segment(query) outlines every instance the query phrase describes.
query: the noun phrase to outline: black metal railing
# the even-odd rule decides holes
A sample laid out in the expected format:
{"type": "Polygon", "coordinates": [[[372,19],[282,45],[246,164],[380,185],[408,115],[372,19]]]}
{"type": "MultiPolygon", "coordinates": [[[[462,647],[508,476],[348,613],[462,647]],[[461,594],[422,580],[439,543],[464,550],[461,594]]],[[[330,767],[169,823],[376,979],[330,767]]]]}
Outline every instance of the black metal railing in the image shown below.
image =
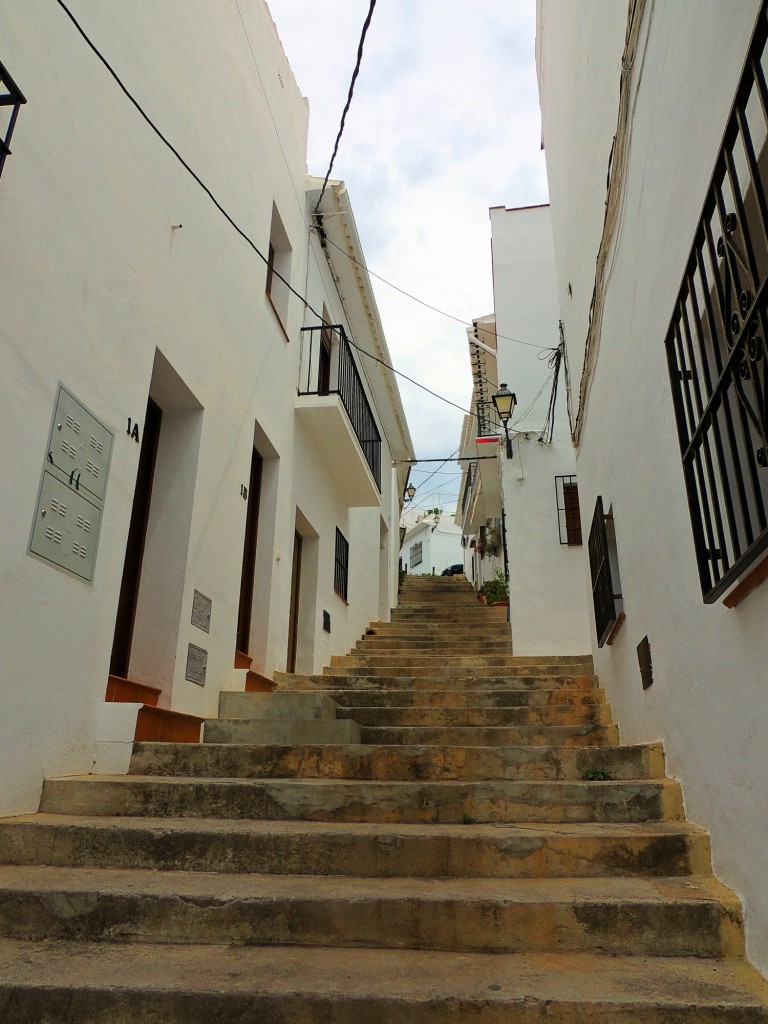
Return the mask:
{"type": "Polygon", "coordinates": [[[299,395],[338,395],[347,414],[364,456],[379,489],[381,489],[381,438],[348,340],[343,325],[319,326],[302,328],[305,344],[299,395]]]}
{"type": "Polygon", "coordinates": [[[705,602],[714,602],[768,546],[768,267],[768,91],[766,73],[768,29],[767,4],[763,5],[704,206],[665,343],[701,588],[705,602]]]}
{"type": "Polygon", "coordinates": [[[334,587],[335,592],[346,601],[348,597],[349,551],[349,543],[339,529],[336,528],[335,542],[334,587]]]}
{"type": "Polygon", "coordinates": [[[4,66],[0,62],[0,174],[1,176],[6,158],[11,153],[10,144],[20,107],[27,102],[21,91],[8,73],[4,66]]]}
{"type": "Polygon", "coordinates": [[[504,427],[499,419],[494,403],[490,400],[477,400],[476,405],[477,437],[489,436],[504,435],[504,427]]]}
{"type": "Polygon", "coordinates": [[[598,496],[596,502],[589,538],[588,546],[597,639],[599,648],[605,644],[618,617],[617,600],[619,596],[614,590],[609,543],[606,527],[607,517],[604,512],[602,498],[598,496]]]}
{"type": "Polygon", "coordinates": [[[461,506],[463,516],[465,514],[470,503],[478,470],[478,463],[474,461],[468,464],[466,477],[461,506]]]}

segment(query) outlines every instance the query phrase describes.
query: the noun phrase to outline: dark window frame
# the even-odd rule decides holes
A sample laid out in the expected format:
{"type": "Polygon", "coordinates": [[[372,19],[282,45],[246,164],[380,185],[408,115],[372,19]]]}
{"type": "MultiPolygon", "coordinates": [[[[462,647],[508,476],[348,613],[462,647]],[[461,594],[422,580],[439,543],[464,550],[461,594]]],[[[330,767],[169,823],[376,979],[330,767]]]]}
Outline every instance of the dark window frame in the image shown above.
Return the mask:
{"type": "Polygon", "coordinates": [[[556,501],[560,544],[570,546],[582,546],[583,542],[577,479],[576,474],[570,475],[559,475],[555,477],[556,501]]]}
{"type": "Polygon", "coordinates": [[[348,601],[349,550],[349,543],[337,526],[335,537],[334,585],[335,592],[346,602],[348,601]]]}
{"type": "Polygon", "coordinates": [[[607,527],[608,523],[614,524],[612,509],[607,515],[604,511],[602,496],[597,496],[588,543],[590,569],[598,648],[611,643],[612,636],[623,615],[621,604],[622,594],[616,590],[618,575],[615,552],[611,550],[612,546],[607,527]]]}
{"type": "Polygon", "coordinates": [[[0,107],[11,107],[11,114],[4,134],[0,136],[0,176],[1,176],[7,156],[11,155],[10,144],[21,105],[26,104],[27,100],[3,64],[0,62],[0,107]]]}
{"type": "Polygon", "coordinates": [[[768,550],[768,255],[768,3],[763,2],[698,224],[665,341],[667,361],[702,597],[705,603],[714,603],[768,550]]]}

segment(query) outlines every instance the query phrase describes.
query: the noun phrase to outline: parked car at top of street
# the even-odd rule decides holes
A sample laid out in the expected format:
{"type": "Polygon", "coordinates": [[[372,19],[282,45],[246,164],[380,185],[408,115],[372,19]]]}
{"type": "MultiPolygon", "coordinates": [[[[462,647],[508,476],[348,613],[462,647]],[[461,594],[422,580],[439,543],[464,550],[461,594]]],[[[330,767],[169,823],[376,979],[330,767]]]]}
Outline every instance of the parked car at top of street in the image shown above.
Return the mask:
{"type": "Polygon", "coordinates": [[[464,568],[463,564],[453,564],[442,571],[441,576],[451,576],[464,573],[464,568]]]}

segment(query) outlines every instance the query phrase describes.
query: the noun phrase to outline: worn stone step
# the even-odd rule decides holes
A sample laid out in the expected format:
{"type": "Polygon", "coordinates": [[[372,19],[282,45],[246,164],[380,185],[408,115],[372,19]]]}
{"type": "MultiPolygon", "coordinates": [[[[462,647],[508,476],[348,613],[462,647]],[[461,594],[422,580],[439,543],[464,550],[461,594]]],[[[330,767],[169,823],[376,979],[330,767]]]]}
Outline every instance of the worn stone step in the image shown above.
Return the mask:
{"type": "Polygon", "coordinates": [[[588,724],[559,726],[541,725],[523,725],[515,727],[405,726],[380,727],[370,726],[361,728],[361,739],[364,744],[376,744],[457,745],[491,747],[504,746],[560,746],[567,747],[590,746],[594,747],[617,746],[619,741],[618,730],[615,724],[601,726],[588,724]]]}
{"type": "Polygon", "coordinates": [[[87,776],[45,780],[39,810],[57,813],[186,817],[213,817],[376,822],[624,822],[681,819],[683,807],[678,783],[673,780],[575,781],[396,782],[313,779],[208,779],[203,778],[130,776],[87,776]]]}
{"type": "Polygon", "coordinates": [[[409,666],[409,668],[438,666],[448,662],[452,667],[479,670],[489,667],[498,668],[521,668],[514,655],[506,652],[490,654],[455,654],[447,655],[439,651],[429,652],[386,652],[360,653],[331,656],[331,671],[342,666],[356,668],[362,665],[374,667],[379,666],[389,669],[400,666],[409,666]]]}
{"type": "Polygon", "coordinates": [[[438,638],[419,639],[406,637],[381,637],[373,635],[364,637],[356,643],[355,650],[362,653],[371,652],[383,653],[390,651],[394,653],[405,652],[455,652],[459,651],[476,654],[491,653],[512,653],[512,645],[511,638],[460,638],[449,640],[438,638]]]}
{"type": "Polygon", "coordinates": [[[587,707],[606,705],[604,692],[598,689],[586,690],[575,688],[560,687],[552,690],[535,689],[527,690],[437,690],[371,689],[328,689],[321,691],[341,707],[364,707],[459,708],[470,707],[511,708],[560,706],[587,707]]]}
{"type": "Polygon", "coordinates": [[[597,772],[612,780],[663,778],[664,758],[660,744],[614,747],[542,747],[398,746],[347,745],[341,746],[245,745],[211,744],[192,746],[185,744],[135,743],[130,772],[139,775],[177,775],[224,778],[330,778],[417,781],[453,779],[457,780],[522,779],[540,780],[583,779],[597,772]]]}
{"type": "Polygon", "coordinates": [[[0,864],[78,866],[200,871],[346,875],[373,877],[444,877],[537,878],[627,876],[659,877],[709,873],[710,869],[709,835],[686,821],[629,823],[511,824],[502,825],[355,823],[55,815],[45,813],[0,820],[0,864]]]}
{"type": "Polygon", "coordinates": [[[306,692],[286,691],[268,693],[260,692],[246,692],[222,691],[219,695],[219,717],[233,719],[270,719],[335,721],[338,707],[327,695],[306,692]]]}
{"type": "Polygon", "coordinates": [[[349,677],[368,676],[379,678],[396,677],[438,679],[445,680],[504,679],[507,686],[515,686],[513,680],[539,677],[548,678],[571,679],[581,674],[575,669],[572,675],[562,676],[551,666],[530,666],[499,663],[477,664],[471,659],[434,658],[427,660],[394,662],[390,664],[368,660],[348,658],[343,661],[337,661],[322,671],[325,677],[345,676],[349,677]]]}
{"type": "Polygon", "coordinates": [[[50,867],[5,868],[0,866],[0,935],[34,942],[52,939],[118,942],[289,946],[324,946],[509,953],[566,952],[630,955],[717,957],[743,955],[743,929],[738,898],[712,877],[639,879],[613,878],[571,879],[455,879],[332,877],[321,875],[257,875],[50,867]]]}
{"type": "Polygon", "coordinates": [[[225,719],[221,718],[208,720],[204,723],[202,743],[249,744],[289,744],[297,746],[308,744],[334,744],[361,743],[361,726],[349,717],[332,720],[293,720],[225,719]]]}
{"type": "Polygon", "coordinates": [[[519,693],[540,690],[550,692],[562,690],[598,693],[597,678],[590,675],[486,675],[477,677],[465,676],[448,677],[395,675],[379,676],[360,674],[335,674],[309,675],[274,672],[274,678],[279,690],[363,690],[384,693],[391,691],[404,691],[408,693],[431,692],[437,691],[464,694],[480,690],[486,692],[519,693]]]}
{"type": "Polygon", "coordinates": [[[494,639],[507,641],[511,638],[510,625],[505,621],[478,622],[472,625],[462,624],[446,624],[417,620],[410,622],[391,620],[393,621],[372,623],[368,628],[364,636],[425,639],[435,641],[443,639],[450,640],[458,638],[465,638],[471,640],[494,639]]]}
{"type": "Polygon", "coordinates": [[[460,708],[430,707],[400,707],[374,708],[359,706],[339,708],[339,717],[353,719],[363,727],[374,726],[389,727],[398,726],[437,727],[441,726],[500,727],[520,725],[554,725],[611,724],[610,708],[606,705],[551,705],[546,707],[523,707],[491,708],[467,706],[460,708]]]}
{"type": "Polygon", "coordinates": [[[742,960],[578,954],[495,954],[369,949],[204,946],[73,942],[28,942],[8,939],[0,940],[0,1014],[5,1024],[57,1021],[79,1024],[209,1024],[213,1021],[278,1022],[286,1024],[424,1024],[570,1024],[618,1024],[764,1024],[768,1017],[768,984],[742,960]]]}

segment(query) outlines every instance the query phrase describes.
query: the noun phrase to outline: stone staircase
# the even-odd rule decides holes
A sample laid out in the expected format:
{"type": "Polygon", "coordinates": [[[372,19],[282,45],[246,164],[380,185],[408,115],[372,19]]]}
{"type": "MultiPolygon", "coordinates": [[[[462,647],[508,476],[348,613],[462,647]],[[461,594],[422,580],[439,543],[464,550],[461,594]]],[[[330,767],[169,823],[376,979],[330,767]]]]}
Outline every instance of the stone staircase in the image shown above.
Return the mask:
{"type": "Polygon", "coordinates": [[[0,821],[0,1020],[5,1024],[360,1024],[619,1024],[768,1022],[768,986],[744,959],[740,903],[711,874],[707,834],[685,822],[678,784],[666,778],[659,744],[622,747],[588,658],[520,658],[512,656],[503,609],[480,607],[465,579],[410,578],[391,622],[374,624],[354,650],[319,676],[278,675],[276,694],[223,694],[220,719],[205,724],[202,744],[137,743],[129,776],[46,780],[39,814],[0,821]]]}

